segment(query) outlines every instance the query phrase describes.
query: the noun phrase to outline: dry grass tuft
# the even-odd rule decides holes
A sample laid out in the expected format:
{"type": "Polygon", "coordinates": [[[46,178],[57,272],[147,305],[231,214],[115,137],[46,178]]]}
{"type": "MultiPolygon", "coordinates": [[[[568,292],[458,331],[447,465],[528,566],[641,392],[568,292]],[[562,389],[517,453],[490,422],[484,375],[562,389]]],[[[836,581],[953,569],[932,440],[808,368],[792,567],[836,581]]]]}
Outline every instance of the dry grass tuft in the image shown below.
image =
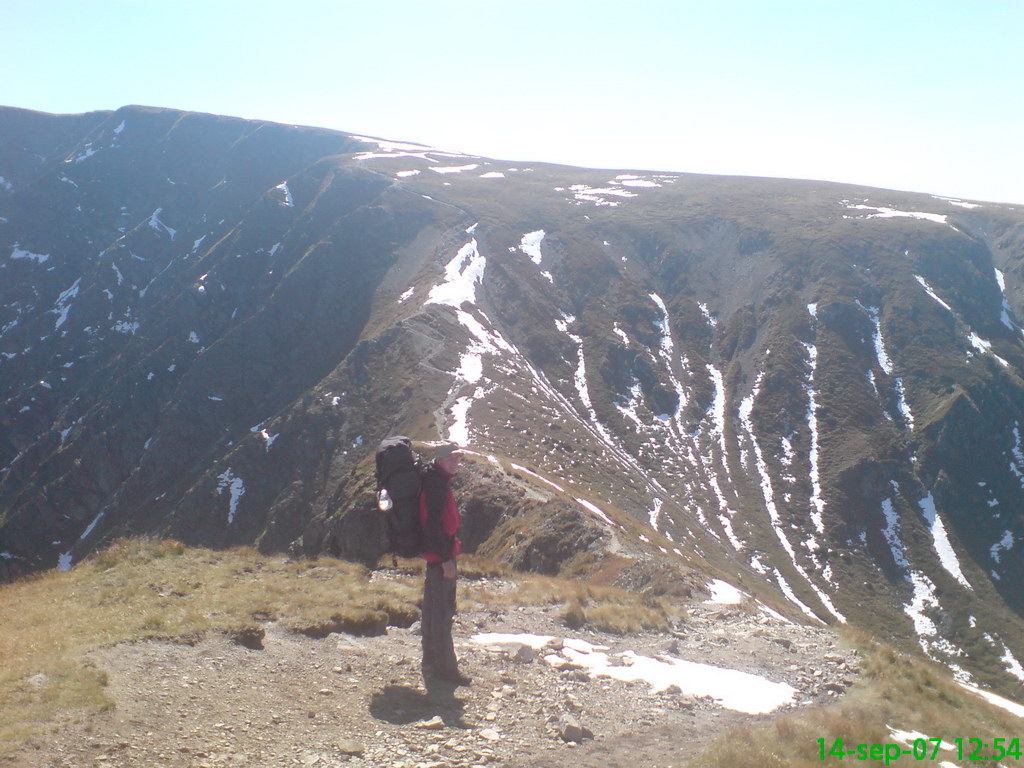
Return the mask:
{"type": "Polygon", "coordinates": [[[685,617],[684,610],[670,601],[645,595],[640,595],[612,587],[596,586],[565,578],[528,574],[518,574],[515,589],[501,593],[470,586],[467,591],[470,598],[491,608],[526,605],[563,605],[562,618],[567,627],[575,629],[586,627],[618,634],[634,634],[647,630],[662,631],[670,629],[674,622],[685,617]]]}

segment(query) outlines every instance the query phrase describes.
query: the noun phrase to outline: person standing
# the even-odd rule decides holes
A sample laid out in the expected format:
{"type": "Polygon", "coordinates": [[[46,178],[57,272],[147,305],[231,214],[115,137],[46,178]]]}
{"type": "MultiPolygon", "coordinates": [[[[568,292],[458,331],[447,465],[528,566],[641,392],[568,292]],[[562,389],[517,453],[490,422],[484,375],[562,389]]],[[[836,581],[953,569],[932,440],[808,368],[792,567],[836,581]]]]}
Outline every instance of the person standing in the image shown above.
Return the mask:
{"type": "Polygon", "coordinates": [[[457,556],[461,550],[461,543],[457,535],[461,524],[461,517],[450,483],[460,468],[462,456],[459,444],[448,442],[435,448],[433,461],[424,468],[421,480],[420,513],[424,559],[426,563],[421,626],[423,658],[422,665],[424,677],[464,686],[469,685],[472,680],[460,672],[454,649],[452,627],[456,608],[457,556]]]}

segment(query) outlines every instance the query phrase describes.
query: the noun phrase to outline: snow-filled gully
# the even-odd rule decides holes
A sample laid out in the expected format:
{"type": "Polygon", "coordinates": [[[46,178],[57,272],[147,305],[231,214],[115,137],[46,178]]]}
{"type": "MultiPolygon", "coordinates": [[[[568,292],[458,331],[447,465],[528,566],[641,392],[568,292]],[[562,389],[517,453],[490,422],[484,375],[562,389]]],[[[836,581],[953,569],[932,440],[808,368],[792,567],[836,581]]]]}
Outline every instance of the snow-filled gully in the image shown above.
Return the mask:
{"type": "MultiPolygon", "coordinates": [[[[750,393],[740,404],[738,415],[742,426],[750,443],[753,453],[763,499],[768,513],[773,531],[788,556],[794,568],[803,578],[815,593],[826,610],[842,623],[846,622],[845,617],[837,611],[830,599],[812,580],[807,572],[799,563],[794,548],[783,530],[783,524],[775,502],[775,492],[761,446],[754,432],[751,416],[754,403],[759,393],[764,374],[762,372],[758,376],[750,393]]],[[[792,591],[782,587],[783,581],[780,573],[776,570],[777,580],[787,597],[812,618],[819,618],[797,599],[792,591]]]]}
{"type": "MultiPolygon", "coordinates": [[[[476,289],[482,280],[486,269],[486,257],[481,254],[474,236],[445,267],[443,280],[430,290],[424,306],[434,304],[450,306],[455,310],[457,319],[470,333],[471,341],[461,359],[449,397],[455,398],[452,407],[453,421],[448,428],[448,438],[471,444],[470,413],[473,403],[493,391],[483,384],[483,355],[500,358],[528,372],[537,387],[607,448],[612,456],[624,466],[638,475],[656,495],[668,497],[667,491],[642,468],[617,442],[597,418],[586,382],[586,363],[583,356],[582,339],[569,331],[568,325],[575,318],[565,317],[557,324],[578,344],[578,357],[574,381],[587,416],[583,416],[571,402],[551,385],[544,374],[535,368],[516,346],[506,340],[477,305],[476,289]],[[470,395],[454,397],[467,385],[477,385],[470,395]],[[466,303],[473,305],[473,311],[462,309],[466,303]]],[[[533,233],[534,238],[525,237],[527,247],[539,251],[541,238],[538,231],[533,233]]],[[[477,229],[475,224],[466,231],[470,236],[477,229]]],[[[608,521],[607,517],[602,513],[594,515],[608,521]]],[[[580,502],[584,507],[593,512],[587,504],[580,502]]]]}

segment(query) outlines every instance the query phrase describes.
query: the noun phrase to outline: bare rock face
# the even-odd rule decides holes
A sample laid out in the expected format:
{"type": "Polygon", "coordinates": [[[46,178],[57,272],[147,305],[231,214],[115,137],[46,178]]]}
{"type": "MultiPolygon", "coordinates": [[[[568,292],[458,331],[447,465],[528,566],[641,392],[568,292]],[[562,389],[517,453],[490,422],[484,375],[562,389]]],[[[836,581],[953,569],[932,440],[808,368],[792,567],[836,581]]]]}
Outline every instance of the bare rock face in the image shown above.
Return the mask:
{"type": "Polygon", "coordinates": [[[704,573],[728,574],[813,621],[860,623],[944,662],[976,658],[979,676],[992,680],[1021,658],[1024,561],[1013,552],[1024,538],[1024,213],[1017,207],[815,182],[610,171],[505,162],[367,140],[339,132],[140,107],[71,117],[0,108],[0,571],[0,580],[79,561],[120,535],[161,535],[204,546],[254,545],[267,552],[338,556],[374,564],[385,549],[383,530],[373,510],[372,450],[388,434],[463,440],[473,451],[456,489],[465,514],[465,548],[541,573],[573,573],[676,598],[701,593],[704,573]]]}

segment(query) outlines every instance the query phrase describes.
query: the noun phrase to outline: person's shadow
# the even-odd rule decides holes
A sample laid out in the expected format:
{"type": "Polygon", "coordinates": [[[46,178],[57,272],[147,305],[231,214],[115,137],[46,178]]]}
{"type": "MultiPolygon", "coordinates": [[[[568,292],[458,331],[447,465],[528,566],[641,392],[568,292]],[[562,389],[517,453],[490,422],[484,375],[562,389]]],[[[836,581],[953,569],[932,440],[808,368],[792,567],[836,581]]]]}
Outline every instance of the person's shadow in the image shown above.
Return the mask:
{"type": "Polygon", "coordinates": [[[463,728],[468,727],[462,720],[465,708],[465,702],[455,697],[453,686],[439,682],[429,681],[426,692],[404,685],[388,685],[371,697],[369,711],[374,718],[399,725],[403,725],[428,720],[439,715],[446,726],[463,728]]]}

